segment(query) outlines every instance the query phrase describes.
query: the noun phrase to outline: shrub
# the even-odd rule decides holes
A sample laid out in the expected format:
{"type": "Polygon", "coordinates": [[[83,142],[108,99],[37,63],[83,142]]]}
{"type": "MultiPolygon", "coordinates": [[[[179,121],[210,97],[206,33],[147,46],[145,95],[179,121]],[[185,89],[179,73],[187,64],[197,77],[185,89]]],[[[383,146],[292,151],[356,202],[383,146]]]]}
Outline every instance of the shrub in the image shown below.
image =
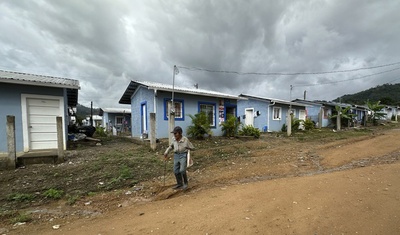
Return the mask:
{"type": "Polygon", "coordinates": [[[228,115],[226,121],[222,123],[221,124],[222,128],[221,128],[224,133],[225,136],[230,137],[234,137],[236,134],[239,127],[239,123],[236,117],[232,115],[228,115]]]}
{"type": "Polygon", "coordinates": [[[192,125],[188,126],[187,134],[192,137],[198,139],[203,139],[205,135],[212,135],[210,124],[210,123],[207,116],[205,112],[201,112],[194,115],[189,115],[192,120],[192,125]]]}
{"type": "Polygon", "coordinates": [[[51,188],[51,189],[46,190],[43,194],[44,197],[52,199],[60,199],[64,193],[63,190],[59,190],[51,188]]]}
{"type": "Polygon", "coordinates": [[[105,131],[105,128],[103,127],[97,126],[99,127],[96,127],[95,135],[99,137],[106,137],[107,135],[105,131]]]}
{"type": "Polygon", "coordinates": [[[260,136],[260,130],[256,128],[251,125],[242,125],[241,131],[240,129],[239,131],[239,135],[244,136],[254,136],[255,138],[259,138],[260,136]]]}
{"type": "Polygon", "coordinates": [[[311,130],[315,128],[315,124],[314,123],[311,119],[307,118],[303,123],[305,130],[311,130]]]}

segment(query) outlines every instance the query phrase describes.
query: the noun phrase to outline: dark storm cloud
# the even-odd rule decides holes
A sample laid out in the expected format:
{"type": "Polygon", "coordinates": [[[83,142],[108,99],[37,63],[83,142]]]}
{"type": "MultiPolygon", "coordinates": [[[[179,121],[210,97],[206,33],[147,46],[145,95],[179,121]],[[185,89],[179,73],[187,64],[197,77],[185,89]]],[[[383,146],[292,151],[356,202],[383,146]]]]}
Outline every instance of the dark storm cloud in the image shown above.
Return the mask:
{"type": "MultiPolygon", "coordinates": [[[[371,1],[263,1],[221,0],[187,1],[183,0],[159,1],[155,0],[137,1],[120,0],[116,1],[73,0],[65,1],[42,0],[38,1],[19,1],[7,0],[0,3],[0,56],[0,69],[67,77],[79,80],[81,84],[80,101],[85,104],[95,101],[97,107],[115,107],[130,80],[145,80],[172,84],[173,65],[220,71],[235,71],[244,73],[299,72],[314,72],[352,69],[399,62],[400,16],[396,11],[400,8],[400,1],[371,1]]],[[[181,85],[191,87],[197,82],[201,88],[234,94],[246,93],[281,99],[300,98],[306,89],[308,98],[330,100],[342,95],[356,92],[388,82],[399,82],[399,70],[363,78],[368,75],[395,68],[391,66],[384,68],[332,74],[246,76],[229,73],[214,73],[181,68],[175,80],[181,85]]]]}

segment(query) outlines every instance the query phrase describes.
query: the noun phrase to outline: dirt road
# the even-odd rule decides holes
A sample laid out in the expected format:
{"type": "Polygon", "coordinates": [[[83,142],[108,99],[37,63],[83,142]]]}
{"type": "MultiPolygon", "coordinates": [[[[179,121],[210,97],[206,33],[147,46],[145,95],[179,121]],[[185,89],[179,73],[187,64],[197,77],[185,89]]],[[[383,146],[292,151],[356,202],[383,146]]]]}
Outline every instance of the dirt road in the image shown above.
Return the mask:
{"type": "MultiPolygon", "coordinates": [[[[21,225],[6,234],[92,234],[96,235],[117,234],[400,234],[400,160],[400,130],[395,129],[376,136],[349,141],[345,140],[313,147],[297,145],[281,150],[288,151],[285,156],[294,156],[295,161],[289,160],[278,163],[273,169],[267,164],[263,164],[270,153],[253,151],[252,158],[245,163],[232,162],[227,165],[192,173],[191,187],[188,191],[176,193],[169,189],[162,190],[153,198],[162,200],[139,199],[125,195],[122,203],[118,202],[113,210],[77,220],[60,219],[50,220],[46,223],[21,225]],[[288,172],[287,177],[281,178],[263,178],[267,171],[270,176],[273,171],[288,172]]],[[[277,154],[280,152],[279,148],[272,151],[277,154]]],[[[166,184],[173,184],[171,178],[166,184]]],[[[117,202],[109,201],[111,205],[117,202]]]]}

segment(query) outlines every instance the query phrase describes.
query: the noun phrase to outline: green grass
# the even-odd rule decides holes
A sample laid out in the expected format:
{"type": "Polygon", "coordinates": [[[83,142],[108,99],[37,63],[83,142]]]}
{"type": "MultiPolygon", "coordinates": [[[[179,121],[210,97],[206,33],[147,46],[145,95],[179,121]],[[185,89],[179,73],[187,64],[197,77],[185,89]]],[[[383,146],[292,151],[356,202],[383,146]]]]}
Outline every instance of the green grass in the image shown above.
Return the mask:
{"type": "Polygon", "coordinates": [[[10,201],[22,202],[26,202],[34,200],[36,196],[34,194],[20,193],[15,193],[10,195],[6,198],[10,201]]]}
{"type": "Polygon", "coordinates": [[[43,193],[43,195],[45,198],[54,199],[58,199],[62,198],[62,197],[64,193],[64,191],[62,190],[60,190],[52,188],[47,190],[43,193]]]}

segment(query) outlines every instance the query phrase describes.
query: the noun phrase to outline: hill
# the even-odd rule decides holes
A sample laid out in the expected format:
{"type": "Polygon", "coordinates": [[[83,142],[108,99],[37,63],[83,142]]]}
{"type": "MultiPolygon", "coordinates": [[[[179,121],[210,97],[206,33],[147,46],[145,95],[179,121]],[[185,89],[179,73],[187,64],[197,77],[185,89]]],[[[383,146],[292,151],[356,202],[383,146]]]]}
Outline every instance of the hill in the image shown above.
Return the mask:
{"type": "MultiPolygon", "coordinates": [[[[91,112],[91,108],[89,107],[84,106],[80,104],[78,104],[77,107],[76,115],[77,119],[78,122],[81,123],[81,120],[85,119],[86,117],[90,116],[91,112]]],[[[100,108],[93,108],[92,114],[95,115],[99,115],[100,108]]]]}
{"type": "Polygon", "coordinates": [[[387,84],[379,85],[373,88],[353,94],[348,94],[337,98],[332,101],[337,102],[348,103],[353,104],[364,105],[368,99],[373,102],[379,101],[383,104],[388,105],[400,105],[400,83],[397,84],[387,84]]]}

